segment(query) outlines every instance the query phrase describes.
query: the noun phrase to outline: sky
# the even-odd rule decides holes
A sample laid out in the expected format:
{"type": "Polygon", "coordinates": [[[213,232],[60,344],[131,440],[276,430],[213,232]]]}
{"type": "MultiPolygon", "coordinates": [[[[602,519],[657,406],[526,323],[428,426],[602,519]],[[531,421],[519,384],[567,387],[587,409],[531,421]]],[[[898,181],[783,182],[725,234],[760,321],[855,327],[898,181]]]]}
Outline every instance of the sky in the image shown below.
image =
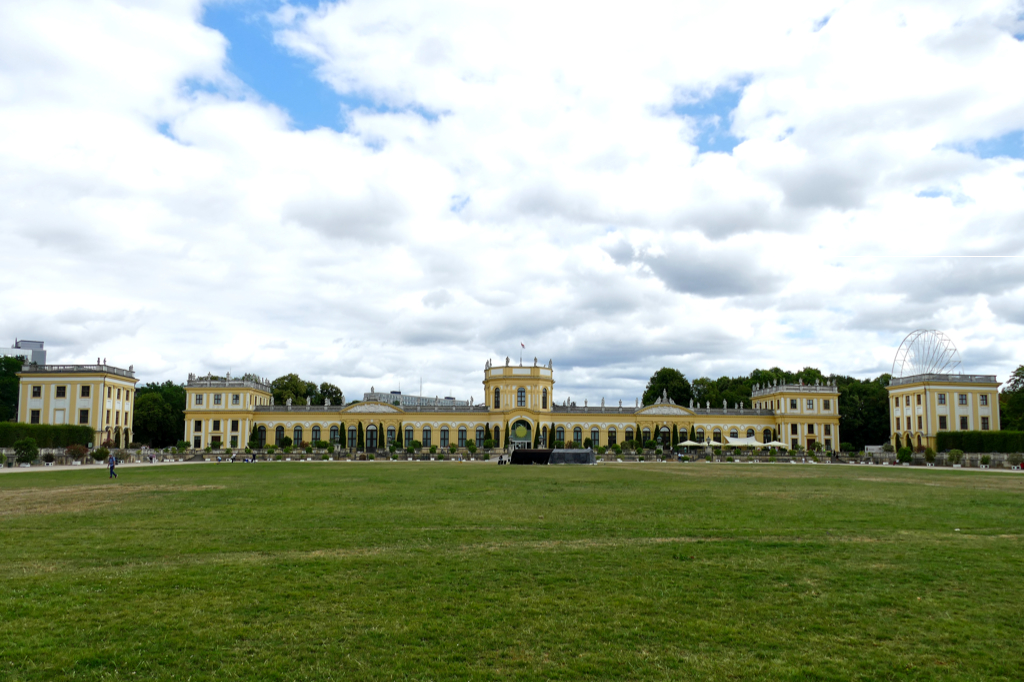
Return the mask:
{"type": "Polygon", "coordinates": [[[589,3],[370,0],[287,2],[276,0],[5,0],[0,7],[0,338],[44,339],[50,363],[107,362],[134,369],[140,381],[185,381],[189,373],[297,375],[339,385],[350,400],[373,388],[481,400],[484,363],[554,362],[557,399],[634,401],[657,368],[676,367],[688,377],[734,375],[774,366],[869,378],[890,370],[901,340],[915,329],[941,329],[958,347],[964,372],[1008,376],[1024,359],[1024,3],[1017,1],[756,1],[589,3]]]}

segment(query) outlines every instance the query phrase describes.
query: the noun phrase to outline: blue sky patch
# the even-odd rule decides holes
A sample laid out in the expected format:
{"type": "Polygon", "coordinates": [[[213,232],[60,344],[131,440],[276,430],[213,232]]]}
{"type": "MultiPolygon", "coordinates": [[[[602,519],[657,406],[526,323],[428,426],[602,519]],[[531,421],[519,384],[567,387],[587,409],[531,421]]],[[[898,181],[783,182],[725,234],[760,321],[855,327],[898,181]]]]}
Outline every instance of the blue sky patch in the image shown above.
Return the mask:
{"type": "Polygon", "coordinates": [[[741,140],[731,133],[732,116],[742,97],[749,79],[733,85],[719,86],[712,93],[700,97],[690,96],[675,104],[671,109],[675,114],[693,119],[696,125],[697,133],[694,140],[700,153],[713,152],[731,153],[741,140]]]}
{"type": "Polygon", "coordinates": [[[982,159],[1005,157],[1020,159],[1024,159],[1024,131],[1016,130],[997,137],[975,140],[968,142],[951,145],[953,149],[965,153],[970,153],[982,159]]]}
{"type": "MultiPolygon", "coordinates": [[[[206,6],[202,20],[204,25],[220,32],[230,43],[227,54],[229,70],[264,99],[287,111],[297,129],[305,130],[326,127],[341,131],[346,127],[342,109],[357,108],[371,103],[360,98],[340,95],[315,76],[313,63],[289,53],[286,49],[273,43],[273,29],[266,15],[280,8],[281,0],[249,0],[242,2],[217,2],[206,6]]],[[[292,0],[293,5],[318,6],[317,0],[292,0]]]]}
{"type": "Polygon", "coordinates": [[[831,15],[826,15],[815,22],[815,24],[813,28],[813,32],[818,32],[823,29],[827,25],[831,18],[831,15]]]}

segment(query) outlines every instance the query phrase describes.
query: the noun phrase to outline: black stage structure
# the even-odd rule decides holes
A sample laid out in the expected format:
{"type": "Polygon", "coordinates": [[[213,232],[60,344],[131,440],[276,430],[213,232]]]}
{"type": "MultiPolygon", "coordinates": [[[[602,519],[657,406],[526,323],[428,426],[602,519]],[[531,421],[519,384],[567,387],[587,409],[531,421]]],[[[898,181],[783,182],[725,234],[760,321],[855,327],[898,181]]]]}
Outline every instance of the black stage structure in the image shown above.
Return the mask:
{"type": "Polygon", "coordinates": [[[594,449],[515,449],[511,455],[511,464],[523,465],[532,464],[596,464],[596,459],[594,449]]]}

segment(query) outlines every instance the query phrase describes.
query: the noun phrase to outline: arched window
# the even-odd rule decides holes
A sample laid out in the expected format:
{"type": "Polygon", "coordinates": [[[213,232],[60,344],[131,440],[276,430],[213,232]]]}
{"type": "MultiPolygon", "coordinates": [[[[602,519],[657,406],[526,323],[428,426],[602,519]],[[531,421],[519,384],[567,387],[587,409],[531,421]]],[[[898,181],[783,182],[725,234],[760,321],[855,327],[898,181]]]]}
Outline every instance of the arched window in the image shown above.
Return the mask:
{"type": "Polygon", "coordinates": [[[549,446],[548,435],[548,430],[547,426],[543,426],[541,432],[541,443],[543,447],[549,446]]]}
{"type": "Polygon", "coordinates": [[[746,433],[746,437],[749,438],[753,438],[755,434],[755,433],[754,429],[750,428],[748,428],[746,433]]]}
{"type": "Polygon", "coordinates": [[[280,447],[284,438],[284,426],[278,426],[275,430],[275,444],[280,447]]]}
{"type": "Polygon", "coordinates": [[[293,432],[293,445],[297,447],[302,443],[303,430],[301,426],[295,426],[293,432]]]}
{"type": "Polygon", "coordinates": [[[495,444],[499,447],[501,447],[500,428],[495,427],[493,431],[493,440],[495,444]]]}
{"type": "Polygon", "coordinates": [[[592,428],[591,435],[592,447],[595,448],[599,447],[600,443],[600,433],[598,428],[592,428]]]}
{"type": "Polygon", "coordinates": [[[713,432],[712,438],[714,442],[718,443],[722,443],[722,434],[721,430],[716,428],[713,432]]]}
{"type": "Polygon", "coordinates": [[[608,445],[612,446],[617,444],[617,432],[615,428],[610,428],[608,431],[608,445]]]}
{"type": "Polygon", "coordinates": [[[340,432],[338,426],[331,426],[330,431],[330,443],[334,444],[338,444],[340,439],[340,432]]]}
{"type": "Polygon", "coordinates": [[[575,427],[573,431],[573,439],[575,443],[580,444],[582,443],[582,429],[579,427],[575,427]]]}
{"type": "Polygon", "coordinates": [[[548,393],[546,388],[545,387],[542,391],[542,409],[547,409],[548,393]]]}
{"type": "Polygon", "coordinates": [[[526,392],[525,388],[520,387],[517,391],[517,407],[526,407],[526,392]]]}
{"type": "Polygon", "coordinates": [[[464,427],[460,427],[458,431],[458,447],[462,448],[466,447],[467,435],[467,429],[464,427]]]}
{"type": "Polygon", "coordinates": [[[500,409],[501,406],[500,401],[500,388],[495,388],[494,391],[494,406],[493,404],[494,409],[500,409]]]}
{"type": "Polygon", "coordinates": [[[762,443],[768,443],[772,441],[771,435],[771,431],[769,429],[765,429],[762,434],[762,443]]]}
{"type": "Polygon", "coordinates": [[[485,439],[484,434],[484,428],[478,426],[476,429],[476,433],[475,444],[479,447],[483,447],[483,443],[485,439]]]}
{"type": "Polygon", "coordinates": [[[440,434],[440,448],[449,448],[449,430],[447,426],[443,426],[445,427],[441,427],[440,434]]]}
{"type": "Polygon", "coordinates": [[[266,444],[266,440],[267,434],[265,426],[259,426],[257,430],[257,434],[258,448],[264,448],[266,444]]]}
{"type": "Polygon", "coordinates": [[[431,431],[430,427],[424,427],[422,433],[422,446],[429,448],[431,444],[431,431]]]}
{"type": "Polygon", "coordinates": [[[565,437],[564,427],[560,426],[556,428],[555,435],[556,441],[561,441],[564,445],[565,437]]]}
{"type": "Polygon", "coordinates": [[[366,429],[366,442],[365,444],[368,449],[377,447],[377,427],[373,425],[369,425],[366,429]]]}
{"type": "Polygon", "coordinates": [[[312,427],[311,437],[311,441],[315,443],[321,441],[321,430],[319,425],[312,427]]]}
{"type": "Polygon", "coordinates": [[[645,445],[651,438],[651,434],[650,429],[644,428],[642,432],[642,440],[645,445]]]}
{"type": "Polygon", "coordinates": [[[662,427],[660,431],[660,440],[662,445],[667,447],[671,447],[671,434],[670,430],[666,427],[662,427]]]}
{"type": "Polygon", "coordinates": [[[697,430],[696,431],[696,442],[703,443],[705,438],[705,433],[703,429],[699,429],[697,430]]]}
{"type": "Polygon", "coordinates": [[[387,444],[389,447],[394,444],[396,435],[396,430],[394,426],[389,426],[387,430],[387,444]]]}
{"type": "Polygon", "coordinates": [[[414,434],[412,426],[407,426],[405,430],[405,443],[406,447],[411,447],[412,443],[414,439],[414,434]]]}
{"type": "Polygon", "coordinates": [[[730,430],[729,435],[730,438],[738,438],[738,430],[734,428],[730,430]]]}
{"type": "Polygon", "coordinates": [[[629,428],[628,427],[625,431],[625,440],[628,441],[632,441],[634,438],[634,434],[633,429],[629,428]]]}
{"type": "Polygon", "coordinates": [[[357,444],[357,430],[355,426],[350,426],[348,429],[347,447],[355,448],[357,444]]]}

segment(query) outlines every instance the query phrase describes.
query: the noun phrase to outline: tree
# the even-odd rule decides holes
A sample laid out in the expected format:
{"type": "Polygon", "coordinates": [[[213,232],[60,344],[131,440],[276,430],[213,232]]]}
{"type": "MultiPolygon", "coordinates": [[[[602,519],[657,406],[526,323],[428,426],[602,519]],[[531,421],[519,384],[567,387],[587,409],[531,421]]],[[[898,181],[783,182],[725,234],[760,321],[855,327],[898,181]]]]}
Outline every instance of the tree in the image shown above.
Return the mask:
{"type": "Polygon", "coordinates": [[[0,421],[13,421],[17,419],[18,408],[19,380],[16,373],[21,371],[24,364],[22,358],[2,356],[0,360],[0,421]]]}
{"type": "Polygon", "coordinates": [[[322,403],[315,383],[303,380],[297,375],[293,373],[279,377],[270,383],[275,404],[284,406],[290,398],[296,404],[306,404],[307,397],[312,403],[322,403]]]}
{"type": "Polygon", "coordinates": [[[504,432],[504,448],[507,450],[509,446],[510,440],[509,425],[507,422],[503,430],[504,432]]]}
{"type": "Polygon", "coordinates": [[[394,445],[399,449],[403,448],[403,426],[401,422],[399,422],[396,432],[395,442],[394,445]]]}
{"type": "Polygon", "coordinates": [[[162,383],[150,382],[136,390],[134,423],[135,441],[147,443],[153,447],[166,447],[175,444],[185,431],[185,414],[187,395],[185,387],[170,381],[162,383]]]}
{"type": "Polygon", "coordinates": [[[642,404],[646,406],[655,403],[658,398],[662,397],[663,392],[678,405],[687,405],[693,395],[690,383],[681,372],[675,369],[664,367],[653,374],[645,389],[642,399],[642,404]]]}
{"type": "Polygon", "coordinates": [[[322,382],[319,387],[317,404],[322,404],[324,400],[329,400],[332,405],[344,405],[344,395],[340,388],[333,384],[322,382]]]}
{"type": "Polygon", "coordinates": [[[673,423],[671,438],[671,445],[673,449],[679,442],[679,435],[677,426],[673,423]]]}
{"type": "Polygon", "coordinates": [[[1000,418],[1002,430],[1024,431],[1024,365],[1020,365],[1012,374],[1000,393],[1000,418]]]}
{"type": "Polygon", "coordinates": [[[13,446],[16,461],[20,463],[31,463],[38,458],[38,448],[35,440],[31,438],[24,438],[15,442],[13,446]]]}
{"type": "Polygon", "coordinates": [[[357,424],[357,439],[356,448],[360,451],[364,450],[364,439],[363,426],[360,420],[357,424]]]}
{"type": "Polygon", "coordinates": [[[346,428],[344,422],[341,422],[339,429],[339,448],[345,448],[349,447],[347,444],[347,433],[346,428]]]}
{"type": "Polygon", "coordinates": [[[695,426],[691,425],[690,429],[689,440],[693,442],[696,442],[696,433],[695,426]]]}

